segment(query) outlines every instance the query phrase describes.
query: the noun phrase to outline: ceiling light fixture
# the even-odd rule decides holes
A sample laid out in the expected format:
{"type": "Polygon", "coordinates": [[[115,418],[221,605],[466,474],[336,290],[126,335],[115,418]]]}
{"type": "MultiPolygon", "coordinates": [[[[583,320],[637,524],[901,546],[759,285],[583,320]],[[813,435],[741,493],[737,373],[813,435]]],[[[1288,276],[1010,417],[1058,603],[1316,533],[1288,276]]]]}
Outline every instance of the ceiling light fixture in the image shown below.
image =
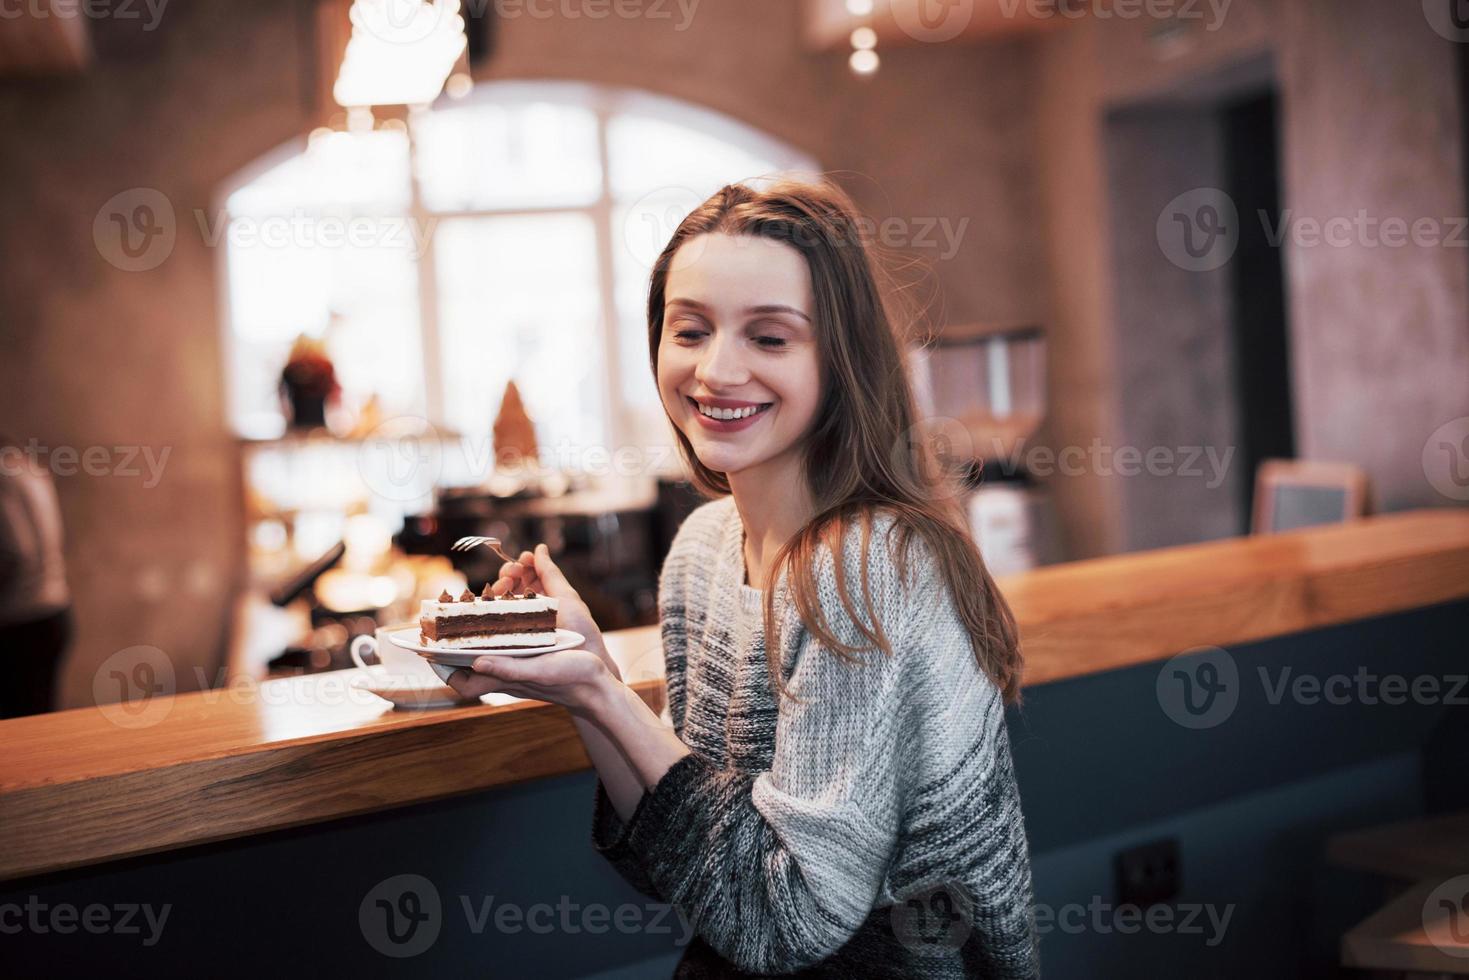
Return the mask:
{"type": "Polygon", "coordinates": [[[459,0],[354,0],[350,10],[352,33],[333,90],[334,101],[347,108],[392,105],[428,105],[443,91],[446,80],[462,58],[467,42],[459,0]]]}

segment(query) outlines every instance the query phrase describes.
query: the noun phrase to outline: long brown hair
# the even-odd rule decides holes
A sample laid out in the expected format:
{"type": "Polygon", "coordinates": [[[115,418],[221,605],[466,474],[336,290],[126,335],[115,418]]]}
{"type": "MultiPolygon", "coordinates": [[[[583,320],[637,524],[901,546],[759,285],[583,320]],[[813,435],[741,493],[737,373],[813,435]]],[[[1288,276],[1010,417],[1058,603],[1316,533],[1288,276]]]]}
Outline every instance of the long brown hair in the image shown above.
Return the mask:
{"type": "MultiPolygon", "coordinates": [[[[900,578],[906,578],[909,544],[917,534],[932,552],[970,639],[977,663],[1010,702],[1019,701],[1021,659],[1014,617],[986,568],[969,531],[956,494],[921,433],[907,369],[907,354],[884,304],[873,261],[860,233],[858,212],[848,195],[828,179],[805,181],[782,179],[758,188],[742,184],[726,185],[684,218],[652,268],[648,307],[650,357],[656,379],[667,280],[675,253],[688,240],[709,233],[761,236],[787,244],[803,254],[811,272],[823,396],[813,428],[804,438],[803,475],[817,514],[778,551],[763,583],[766,654],[775,688],[788,695],[781,674],[772,585],[784,567],[799,618],[811,635],[846,659],[874,647],[891,656],[891,644],[875,613],[868,585],[867,546],[876,514],[890,513],[897,536],[893,550],[900,578]],[[850,646],[833,636],[817,597],[816,562],[823,544],[834,557],[840,603],[868,646],[850,646]],[[861,573],[866,623],[858,618],[843,572],[842,540],[855,522],[862,527],[861,573]]],[[[730,494],[728,478],[700,463],[687,437],[676,429],[680,450],[700,491],[711,498],[730,494]]]]}

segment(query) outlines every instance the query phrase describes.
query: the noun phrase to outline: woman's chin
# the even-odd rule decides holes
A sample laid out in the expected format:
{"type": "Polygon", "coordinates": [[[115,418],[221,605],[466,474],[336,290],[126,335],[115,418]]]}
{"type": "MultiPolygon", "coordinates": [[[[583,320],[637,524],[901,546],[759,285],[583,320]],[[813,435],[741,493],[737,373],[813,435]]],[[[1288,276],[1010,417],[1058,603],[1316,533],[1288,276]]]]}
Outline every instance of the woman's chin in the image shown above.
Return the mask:
{"type": "Polygon", "coordinates": [[[696,457],[702,465],[711,470],[727,475],[731,475],[749,467],[756,459],[747,451],[731,451],[731,447],[695,443],[694,448],[696,457]]]}

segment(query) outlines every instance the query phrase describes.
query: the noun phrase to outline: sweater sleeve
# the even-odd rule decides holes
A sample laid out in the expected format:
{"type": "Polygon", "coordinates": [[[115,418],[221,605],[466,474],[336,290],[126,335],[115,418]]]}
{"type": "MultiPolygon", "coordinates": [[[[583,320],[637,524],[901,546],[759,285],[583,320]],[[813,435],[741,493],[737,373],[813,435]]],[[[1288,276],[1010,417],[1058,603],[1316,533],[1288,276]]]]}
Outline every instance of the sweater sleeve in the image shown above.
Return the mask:
{"type": "MultiPolygon", "coordinates": [[[[896,846],[905,784],[900,698],[906,636],[901,591],[886,559],[874,547],[870,581],[874,606],[895,651],[890,658],[872,650],[851,663],[803,631],[789,668],[788,686],[798,700],[779,700],[773,768],[757,774],[719,768],[696,752],[681,759],[645,797],[630,825],[627,842],[660,892],[683,909],[701,938],[739,969],[755,973],[788,973],[826,958],[852,938],[872,910],[896,846]]],[[[831,575],[818,573],[822,606],[838,640],[862,645],[849,619],[844,617],[831,575]]],[[[850,595],[861,610],[861,577],[848,577],[850,595]]]]}
{"type": "MultiPolygon", "coordinates": [[[[660,620],[660,636],[665,666],[665,684],[670,712],[678,731],[681,727],[688,624],[686,614],[684,568],[687,552],[697,544],[710,515],[697,512],[684,522],[671,546],[659,576],[658,601],[660,620]]],[[[650,879],[641,861],[629,848],[628,832],[648,800],[648,794],[644,794],[635,813],[625,823],[617,813],[599,778],[596,783],[593,811],[592,841],[594,849],[610,862],[624,879],[639,892],[661,902],[667,900],[650,879]]]]}
{"type": "MultiPolygon", "coordinates": [[[[632,820],[625,824],[616,812],[601,780],[596,779],[592,836],[594,849],[605,858],[628,884],[639,892],[659,902],[667,901],[652,882],[641,861],[629,850],[628,839],[629,824],[637,819],[636,811],[632,816],[632,820]]],[[[639,804],[639,810],[646,802],[649,794],[644,794],[639,804]]]]}

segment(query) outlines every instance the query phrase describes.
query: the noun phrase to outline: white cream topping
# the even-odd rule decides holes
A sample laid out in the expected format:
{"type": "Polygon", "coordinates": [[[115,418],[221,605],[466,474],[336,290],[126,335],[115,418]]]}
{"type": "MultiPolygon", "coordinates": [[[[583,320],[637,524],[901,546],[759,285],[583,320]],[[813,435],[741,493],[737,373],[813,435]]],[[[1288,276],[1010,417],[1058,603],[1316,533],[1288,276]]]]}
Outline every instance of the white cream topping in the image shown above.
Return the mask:
{"type": "Polygon", "coordinates": [[[495,615],[513,613],[531,613],[557,610],[558,604],[556,598],[540,595],[532,599],[503,599],[488,600],[477,598],[471,602],[458,602],[443,603],[436,600],[422,600],[421,616],[427,618],[449,618],[463,616],[495,615]]]}

